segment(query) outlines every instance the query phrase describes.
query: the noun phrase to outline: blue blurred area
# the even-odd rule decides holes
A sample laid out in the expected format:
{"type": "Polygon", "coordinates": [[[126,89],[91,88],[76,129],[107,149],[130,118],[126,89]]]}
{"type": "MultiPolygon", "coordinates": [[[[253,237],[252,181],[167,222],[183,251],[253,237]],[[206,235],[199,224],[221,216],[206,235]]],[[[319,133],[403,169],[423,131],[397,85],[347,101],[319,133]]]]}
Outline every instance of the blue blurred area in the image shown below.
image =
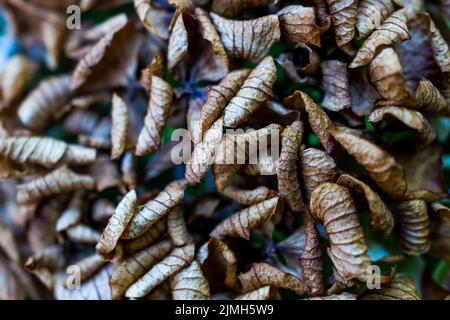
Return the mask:
{"type": "Polygon", "coordinates": [[[19,51],[20,46],[18,41],[12,36],[7,33],[7,29],[6,20],[0,9],[0,66],[0,70],[2,69],[10,57],[19,51]]]}

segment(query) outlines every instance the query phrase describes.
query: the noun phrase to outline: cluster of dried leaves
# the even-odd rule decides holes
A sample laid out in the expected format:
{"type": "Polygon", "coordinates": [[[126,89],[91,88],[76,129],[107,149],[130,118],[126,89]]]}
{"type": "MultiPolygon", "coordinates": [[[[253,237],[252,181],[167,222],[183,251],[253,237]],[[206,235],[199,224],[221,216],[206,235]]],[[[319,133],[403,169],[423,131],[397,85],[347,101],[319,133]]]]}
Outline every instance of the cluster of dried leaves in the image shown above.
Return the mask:
{"type": "Polygon", "coordinates": [[[429,278],[421,291],[415,281],[397,272],[396,263],[423,254],[442,260],[450,259],[450,209],[441,203],[449,196],[443,178],[440,119],[450,116],[450,53],[446,36],[450,33],[440,13],[449,11],[449,1],[434,2],[398,0],[317,0],[294,3],[266,0],[158,0],[31,0],[5,0],[0,4],[11,34],[20,42],[21,51],[9,59],[0,74],[0,299],[42,298],[71,299],[327,299],[411,299],[448,297],[449,292],[436,284],[429,278]],[[194,149],[187,164],[175,165],[170,157],[177,144],[166,140],[173,128],[188,128],[194,149]],[[393,240],[398,253],[374,261],[366,236],[374,231],[380,244],[393,240]],[[281,155],[260,155],[254,164],[249,161],[254,155],[251,147],[276,136],[281,155]],[[81,30],[67,30],[65,11],[69,4],[81,5],[83,17],[81,30]],[[381,289],[368,289],[370,265],[382,266],[381,289]],[[124,7],[128,14],[119,13],[100,20],[95,13],[124,7]],[[222,161],[237,154],[243,150],[245,164],[222,161]],[[224,133],[226,128],[255,129],[244,133],[224,133]],[[371,224],[364,226],[366,212],[371,224]]]}

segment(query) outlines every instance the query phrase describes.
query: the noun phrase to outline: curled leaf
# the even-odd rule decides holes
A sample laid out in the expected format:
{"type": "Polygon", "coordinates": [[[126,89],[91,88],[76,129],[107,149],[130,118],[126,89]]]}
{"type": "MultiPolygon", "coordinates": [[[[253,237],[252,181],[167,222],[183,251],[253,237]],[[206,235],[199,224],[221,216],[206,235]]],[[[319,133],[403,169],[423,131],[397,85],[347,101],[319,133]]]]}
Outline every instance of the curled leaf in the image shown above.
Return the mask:
{"type": "Polygon", "coordinates": [[[123,247],[126,252],[131,253],[138,251],[144,248],[153,243],[165,233],[167,229],[166,219],[162,218],[155,223],[150,229],[140,236],[134,239],[130,240],[126,240],[120,241],[123,247]]]}
{"type": "Polygon", "coordinates": [[[372,31],[381,26],[382,23],[393,13],[395,9],[394,4],[391,0],[363,0],[358,2],[358,10],[356,26],[360,38],[367,38],[372,32],[372,31]]]}
{"type": "Polygon", "coordinates": [[[304,299],[307,300],[356,300],[357,298],[357,296],[353,294],[345,292],[344,292],[340,294],[335,294],[327,296],[315,297],[304,299]]]}
{"type": "Polygon", "coordinates": [[[248,240],[250,237],[250,231],[262,225],[272,217],[275,213],[279,211],[282,205],[282,202],[279,197],[275,197],[242,210],[234,214],[217,225],[209,236],[222,238],[227,237],[241,237],[248,240]]]}
{"type": "Polygon", "coordinates": [[[192,244],[182,247],[176,248],[171,251],[171,253],[153,267],[131,286],[130,286],[124,295],[129,298],[139,298],[143,297],[172,275],[190,264],[194,257],[195,246],[192,244]]]}
{"type": "Polygon", "coordinates": [[[301,162],[301,168],[302,178],[306,192],[307,199],[310,199],[311,193],[321,184],[327,182],[335,182],[339,176],[337,166],[333,158],[326,153],[324,151],[312,148],[307,148],[302,151],[300,160],[301,162]]]}
{"type": "Polygon", "coordinates": [[[180,206],[177,206],[171,210],[168,214],[167,221],[167,226],[168,232],[174,246],[183,246],[191,242],[192,239],[187,229],[184,214],[180,206]]]}
{"type": "Polygon", "coordinates": [[[393,281],[387,284],[383,285],[381,289],[377,290],[371,290],[363,295],[362,300],[420,300],[420,297],[418,293],[413,279],[409,277],[396,277],[393,281]]]}
{"type": "Polygon", "coordinates": [[[414,98],[415,102],[407,107],[411,108],[416,109],[421,112],[428,114],[435,115],[441,115],[446,116],[450,115],[450,103],[440,91],[428,80],[422,79],[419,84],[416,90],[414,98]]]}
{"type": "Polygon", "coordinates": [[[28,258],[24,266],[25,270],[29,271],[36,275],[43,284],[49,289],[53,289],[55,280],[54,277],[57,270],[61,267],[64,262],[64,259],[61,253],[62,253],[61,247],[53,245],[38,253],[28,258]]]}
{"type": "MultiPolygon", "coordinates": [[[[394,226],[394,219],[390,211],[380,196],[367,185],[363,181],[359,180],[352,176],[347,174],[345,174],[340,176],[336,183],[346,187],[357,195],[363,194],[371,215],[371,225],[373,229],[381,235],[386,236],[390,234],[394,226]]],[[[354,196],[355,199],[359,197],[354,196]]]]}
{"type": "Polygon", "coordinates": [[[278,290],[278,289],[273,286],[266,286],[259,288],[249,292],[241,295],[236,298],[236,300],[280,300],[281,298],[280,294],[278,290]]]}
{"type": "Polygon", "coordinates": [[[396,162],[394,157],[371,142],[356,135],[352,130],[342,127],[335,127],[331,132],[336,141],[365,168],[366,168],[373,180],[390,196],[395,198],[399,198],[403,197],[406,191],[407,184],[406,184],[404,168],[396,162]]]}
{"type": "Polygon", "coordinates": [[[191,265],[178,272],[171,280],[172,296],[174,300],[207,300],[211,299],[211,293],[210,295],[209,285],[199,265],[196,261],[192,261],[191,265]]]}
{"type": "Polygon", "coordinates": [[[358,50],[357,54],[350,65],[351,68],[359,67],[370,63],[380,48],[385,47],[393,46],[393,45],[402,41],[409,40],[411,36],[408,29],[408,21],[409,17],[406,9],[400,9],[392,14],[392,15],[383,22],[381,26],[376,28],[375,30],[363,44],[363,46],[358,50]]]}
{"type": "Polygon", "coordinates": [[[153,5],[153,0],[133,0],[135,9],[138,17],[146,28],[151,32],[157,36],[163,39],[169,39],[169,33],[170,13],[163,9],[159,9],[153,5]]]}
{"type": "Polygon", "coordinates": [[[66,167],[62,167],[44,176],[17,186],[17,201],[21,204],[27,204],[36,202],[48,196],[60,194],[84,188],[85,189],[92,189],[95,185],[94,179],[90,176],[77,174],[66,167]]]}
{"type": "Polygon", "coordinates": [[[404,254],[409,255],[420,255],[428,251],[430,246],[430,223],[428,213],[427,204],[422,200],[412,200],[408,201],[400,202],[397,208],[397,214],[399,218],[399,234],[398,241],[404,254]]]}
{"type": "Polygon", "coordinates": [[[261,186],[251,190],[247,190],[239,189],[233,186],[229,186],[224,189],[222,193],[234,201],[242,205],[253,205],[261,202],[275,195],[275,192],[264,186],[261,186]]]}
{"type": "Polygon", "coordinates": [[[114,255],[114,251],[118,241],[122,234],[135,212],[135,208],[137,199],[136,192],[133,190],[129,191],[120,202],[114,212],[113,216],[109,219],[108,224],[104,230],[101,236],[100,240],[96,246],[96,250],[102,257],[106,258],[110,258],[114,255]]]}
{"type": "Polygon", "coordinates": [[[126,147],[127,141],[128,114],[127,105],[119,95],[115,94],[113,95],[111,117],[112,121],[111,134],[111,141],[112,145],[111,156],[112,159],[116,159],[120,157],[123,153],[126,147]]]}
{"type": "Polygon", "coordinates": [[[92,244],[96,244],[100,239],[101,235],[98,231],[87,225],[83,224],[78,224],[78,225],[71,227],[65,231],[69,239],[73,242],[77,243],[92,244]]]}
{"type": "Polygon", "coordinates": [[[15,239],[12,231],[1,221],[0,222],[0,248],[10,260],[19,265],[21,262],[20,252],[19,247],[15,239]]]}
{"type": "Polygon", "coordinates": [[[81,221],[82,215],[84,197],[84,193],[78,190],[73,196],[67,208],[62,212],[60,216],[56,222],[56,226],[55,228],[58,233],[64,231],[70,227],[77,224],[81,221]]]}
{"type": "Polygon", "coordinates": [[[272,88],[276,80],[276,68],[272,57],[269,56],[260,62],[256,68],[252,70],[248,77],[244,82],[242,86],[226,107],[224,111],[224,126],[229,127],[236,127],[248,120],[252,113],[258,109],[263,103],[272,98],[272,88]]]}
{"type": "Polygon", "coordinates": [[[240,275],[239,279],[243,287],[243,292],[248,292],[269,285],[279,288],[289,289],[301,295],[304,295],[308,293],[308,288],[305,282],[298,278],[288,273],[283,272],[276,268],[266,263],[255,263],[249,271],[240,275]]]}
{"type": "Polygon", "coordinates": [[[148,108],[144,126],[139,135],[136,147],[136,155],[141,156],[154,152],[159,148],[161,141],[162,133],[170,113],[172,100],[172,89],[170,85],[162,79],[156,76],[152,76],[152,89],[150,93],[150,100],[148,104],[148,108]]]}
{"type": "Polygon", "coordinates": [[[80,281],[83,282],[85,281],[95,274],[106,262],[106,261],[102,259],[99,255],[95,254],[92,255],[87,257],[80,260],[75,263],[75,265],[79,267],[80,273],[80,281]]]}
{"type": "Polygon", "coordinates": [[[407,109],[408,108],[391,106],[389,107],[384,107],[377,109],[371,113],[369,117],[369,121],[376,123],[381,121],[388,117],[392,117],[400,121],[407,126],[417,131],[421,145],[427,145],[433,142],[436,138],[436,134],[428,121],[420,112],[407,109]]]}
{"type": "Polygon", "coordinates": [[[166,186],[166,188],[153,199],[147,202],[143,208],[135,214],[122,235],[122,239],[133,239],[143,234],[153,226],[154,224],[182,201],[184,197],[184,193],[186,186],[186,181],[181,180],[179,181],[175,181],[166,186]]]}
{"type": "Polygon", "coordinates": [[[334,266],[336,280],[345,284],[349,283],[353,279],[358,279],[364,282],[368,276],[367,269],[370,265],[370,259],[368,255],[368,250],[364,238],[363,230],[360,224],[358,214],[349,191],[346,188],[333,183],[323,183],[312,192],[310,206],[311,213],[323,224],[330,240],[330,246],[327,250],[334,266]]]}
{"type": "Polygon", "coordinates": [[[432,203],[431,207],[433,214],[431,217],[431,245],[429,254],[433,257],[440,259],[448,260],[450,256],[450,209],[442,204],[436,203],[432,203]]]}
{"type": "Polygon", "coordinates": [[[327,0],[334,28],[336,39],[337,44],[341,47],[346,44],[350,42],[354,38],[355,32],[355,27],[357,16],[357,0],[327,0]]]}
{"type": "Polygon", "coordinates": [[[147,270],[170,252],[171,246],[170,241],[165,240],[139,251],[124,259],[114,271],[109,282],[111,289],[111,293],[112,299],[120,299],[124,294],[128,288],[142,276],[144,275],[147,270]]]}
{"type": "Polygon", "coordinates": [[[351,98],[350,89],[349,76],[347,68],[347,64],[336,60],[329,60],[322,63],[321,65],[323,77],[323,83],[325,94],[322,105],[326,108],[332,111],[340,111],[351,107],[352,102],[351,98]]]}
{"type": "Polygon", "coordinates": [[[292,125],[286,127],[282,134],[282,141],[280,157],[277,164],[277,173],[279,194],[285,199],[290,208],[294,211],[299,212],[304,209],[304,203],[303,203],[301,190],[297,174],[297,165],[298,155],[303,135],[303,123],[299,121],[295,121],[292,125]]]}
{"type": "Polygon", "coordinates": [[[188,51],[188,35],[183,19],[183,14],[180,14],[176,20],[171,34],[169,40],[168,49],[168,58],[167,56],[169,70],[172,70],[186,55],[188,51]]]}
{"type": "Polygon", "coordinates": [[[221,38],[223,44],[229,56],[239,59],[247,59],[254,62],[257,62],[267,55],[270,48],[275,42],[279,41],[281,35],[279,21],[277,15],[270,15],[250,20],[228,20],[214,13],[210,13],[212,20],[221,38]]]}

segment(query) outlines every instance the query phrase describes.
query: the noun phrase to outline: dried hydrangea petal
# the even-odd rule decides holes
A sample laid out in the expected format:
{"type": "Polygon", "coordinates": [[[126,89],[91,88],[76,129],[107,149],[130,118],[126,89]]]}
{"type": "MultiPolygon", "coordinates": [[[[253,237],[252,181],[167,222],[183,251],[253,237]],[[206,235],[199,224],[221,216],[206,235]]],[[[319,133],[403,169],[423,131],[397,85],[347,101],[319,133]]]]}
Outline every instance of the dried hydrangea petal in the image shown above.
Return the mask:
{"type": "Polygon", "coordinates": [[[122,240],[121,243],[123,247],[126,252],[131,253],[138,251],[146,247],[162,236],[167,230],[167,226],[166,219],[162,218],[155,223],[151,228],[143,234],[135,239],[127,240],[122,240]]]}
{"type": "Polygon", "coordinates": [[[116,92],[113,96],[112,105],[111,117],[112,121],[111,134],[111,141],[112,145],[111,156],[112,159],[117,159],[122,155],[125,150],[127,142],[128,115],[128,110],[127,106],[125,102],[116,92]]]}
{"type": "Polygon", "coordinates": [[[244,9],[252,7],[259,7],[268,5],[272,0],[212,0],[212,11],[225,17],[234,17],[240,14],[242,11],[244,9]]]}
{"type": "Polygon", "coordinates": [[[346,44],[350,42],[354,38],[355,32],[355,26],[357,18],[357,0],[327,0],[327,2],[332,19],[333,24],[336,37],[337,44],[341,47],[346,44]]]}
{"type": "Polygon", "coordinates": [[[366,38],[377,28],[394,12],[395,8],[392,0],[363,0],[358,2],[358,10],[356,26],[360,38],[366,38]]]}
{"type": "Polygon", "coordinates": [[[265,286],[263,287],[262,287],[236,297],[235,301],[236,300],[280,300],[281,298],[280,294],[278,290],[278,289],[273,286],[265,286]]]}
{"type": "Polygon", "coordinates": [[[253,205],[261,202],[273,196],[275,196],[276,192],[264,186],[261,186],[254,189],[248,190],[240,189],[233,186],[229,186],[224,189],[222,193],[231,199],[242,205],[253,205]]]}
{"type": "Polygon", "coordinates": [[[180,14],[177,18],[170,36],[169,40],[167,57],[169,70],[172,70],[180,61],[184,59],[188,51],[188,35],[183,19],[183,14],[180,14]]]}
{"type": "Polygon", "coordinates": [[[184,213],[179,205],[171,210],[168,214],[167,221],[167,226],[168,232],[173,244],[176,246],[183,246],[191,242],[192,238],[189,233],[186,224],[185,217],[184,213]]]}
{"type": "Polygon", "coordinates": [[[369,291],[363,295],[362,300],[420,300],[420,297],[415,286],[414,280],[409,277],[396,277],[392,282],[382,286],[382,288],[378,290],[373,290],[369,291]]]}
{"type": "Polygon", "coordinates": [[[352,102],[350,92],[349,73],[348,75],[347,64],[336,60],[329,60],[321,63],[323,77],[322,81],[323,83],[325,94],[322,106],[332,111],[340,111],[351,107],[352,102]]]}
{"type": "Polygon", "coordinates": [[[171,280],[172,296],[174,300],[207,300],[211,299],[211,293],[210,295],[209,285],[199,265],[196,261],[193,261],[190,266],[187,267],[178,272],[171,280]]]}

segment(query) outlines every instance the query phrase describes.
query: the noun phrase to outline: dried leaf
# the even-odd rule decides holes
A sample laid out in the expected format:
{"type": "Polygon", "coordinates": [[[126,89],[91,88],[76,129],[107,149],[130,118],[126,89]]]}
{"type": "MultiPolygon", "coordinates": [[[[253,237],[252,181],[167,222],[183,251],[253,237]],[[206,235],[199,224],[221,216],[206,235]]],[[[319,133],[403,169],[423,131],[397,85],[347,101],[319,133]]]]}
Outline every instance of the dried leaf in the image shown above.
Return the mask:
{"type": "Polygon", "coordinates": [[[129,298],[140,298],[145,296],[157,286],[174,274],[191,263],[194,257],[195,248],[193,244],[173,249],[170,254],[157,264],[153,266],[153,267],[131,286],[130,286],[124,295],[129,298]]]}
{"type": "Polygon", "coordinates": [[[132,22],[128,22],[121,27],[107,34],[99,40],[79,62],[72,75],[71,86],[72,91],[79,92],[93,92],[103,89],[126,85],[131,78],[136,68],[136,60],[138,47],[140,43],[140,37],[132,22]]]}
{"type": "Polygon", "coordinates": [[[256,68],[252,70],[248,77],[244,82],[242,86],[226,107],[224,111],[224,126],[234,128],[247,121],[253,112],[257,110],[263,103],[272,98],[272,88],[276,80],[276,68],[272,57],[269,56],[260,62],[256,68]]]}
{"type": "Polygon", "coordinates": [[[118,242],[118,241],[135,212],[137,197],[135,190],[130,190],[123,198],[118,205],[112,217],[109,219],[108,224],[105,228],[101,236],[100,240],[96,246],[97,251],[103,258],[110,259],[114,254],[115,248],[118,242]]]}
{"type": "Polygon", "coordinates": [[[414,103],[408,106],[408,108],[412,108],[424,113],[432,115],[450,116],[450,103],[438,89],[428,80],[422,79],[419,84],[416,90],[414,98],[414,103]]]}
{"type": "Polygon", "coordinates": [[[261,186],[251,190],[247,190],[239,189],[233,186],[229,186],[224,189],[222,193],[229,198],[238,203],[242,205],[253,205],[261,202],[276,195],[276,192],[264,186],[261,186]]]}
{"type": "Polygon", "coordinates": [[[370,114],[374,107],[376,102],[382,98],[374,87],[368,80],[368,73],[366,69],[360,68],[359,69],[353,70],[350,74],[350,84],[351,106],[353,112],[358,116],[362,116],[370,114]]]}
{"type": "Polygon", "coordinates": [[[279,21],[277,15],[270,15],[250,20],[228,20],[214,13],[210,13],[213,22],[219,34],[223,44],[229,56],[238,59],[247,59],[253,62],[257,62],[266,56],[270,48],[275,42],[279,41],[281,35],[279,21]]]}
{"type": "Polygon", "coordinates": [[[364,197],[371,215],[371,226],[375,231],[383,236],[387,236],[392,232],[394,225],[394,219],[390,211],[380,196],[367,185],[363,181],[359,180],[352,176],[347,174],[345,174],[338,177],[337,184],[347,187],[350,191],[355,193],[354,198],[358,198],[362,193],[364,197]]]}
{"type": "Polygon", "coordinates": [[[3,68],[0,73],[0,111],[11,108],[11,107],[15,106],[25,91],[30,81],[37,71],[37,66],[25,56],[18,54],[9,59],[5,66],[3,68]]]}
{"type": "Polygon", "coordinates": [[[307,199],[310,199],[311,193],[321,184],[327,182],[335,182],[339,176],[337,166],[333,158],[326,153],[324,151],[312,148],[307,148],[302,151],[300,160],[301,162],[301,169],[302,177],[307,199]]]}
{"type": "Polygon", "coordinates": [[[167,227],[170,238],[175,246],[182,246],[186,245],[192,241],[192,239],[189,233],[186,225],[184,213],[180,207],[181,206],[177,206],[171,210],[168,214],[167,223],[167,227]]]}
{"type": "Polygon", "coordinates": [[[225,17],[234,17],[240,14],[242,10],[250,7],[258,7],[265,6],[271,3],[271,0],[213,0],[212,5],[212,11],[225,17]]]}
{"type": "Polygon", "coordinates": [[[54,276],[56,272],[64,263],[64,259],[62,255],[62,251],[61,247],[55,245],[46,248],[46,249],[28,258],[24,266],[25,270],[29,271],[36,275],[39,279],[49,290],[53,289],[54,285],[54,276]]]}
{"type": "Polygon", "coordinates": [[[322,295],[324,291],[324,281],[323,270],[324,270],[321,251],[319,234],[314,220],[310,213],[305,213],[305,234],[306,234],[304,251],[301,253],[300,261],[303,271],[303,277],[309,289],[310,294],[314,296],[322,295]]]}
{"type": "Polygon", "coordinates": [[[111,188],[118,187],[124,194],[125,192],[123,189],[123,184],[117,165],[111,160],[109,156],[102,154],[97,160],[90,168],[91,177],[92,175],[96,183],[96,190],[100,192],[111,188]]]}
{"type": "Polygon", "coordinates": [[[206,175],[214,161],[216,151],[222,139],[223,119],[221,118],[215,122],[205,133],[202,141],[195,145],[191,158],[186,165],[185,179],[192,185],[199,184],[206,175]]]}
{"type": "Polygon", "coordinates": [[[242,210],[234,214],[217,225],[209,236],[222,238],[227,237],[241,237],[248,240],[250,237],[250,231],[262,225],[266,222],[281,209],[282,203],[279,197],[275,197],[242,210]]]}
{"type": "Polygon", "coordinates": [[[167,57],[169,70],[173,70],[173,69],[180,61],[184,59],[188,51],[188,34],[183,19],[183,14],[180,14],[177,18],[170,36],[169,40],[167,57]]]}
{"type": "Polygon", "coordinates": [[[128,109],[126,104],[122,98],[116,93],[113,95],[111,117],[112,121],[111,140],[112,145],[111,156],[112,159],[117,159],[122,155],[125,150],[127,142],[128,115],[128,109]]]}
{"type": "Polygon", "coordinates": [[[146,28],[151,32],[157,36],[163,39],[169,39],[169,33],[170,13],[162,9],[156,8],[153,4],[153,0],[133,0],[135,9],[138,16],[141,21],[146,28]]]}
{"type": "Polygon", "coordinates": [[[147,113],[144,126],[139,135],[136,147],[136,155],[141,156],[146,155],[155,151],[158,150],[161,142],[162,133],[170,113],[172,101],[172,89],[170,85],[162,79],[156,76],[152,76],[152,89],[150,93],[150,99],[148,105],[147,113]]]}
{"type": "Polygon", "coordinates": [[[414,280],[409,277],[396,277],[392,282],[385,285],[380,289],[376,290],[371,290],[364,294],[364,296],[360,299],[365,300],[420,300],[420,297],[416,289],[415,285],[414,280]]]}
{"type": "Polygon", "coordinates": [[[207,300],[211,299],[209,285],[199,265],[196,261],[193,261],[190,266],[187,267],[178,272],[171,280],[172,296],[174,300],[207,300]]]}
{"type": "Polygon", "coordinates": [[[333,139],[329,131],[333,126],[333,124],[327,115],[306,93],[296,90],[292,95],[284,99],[284,103],[289,107],[296,108],[302,110],[306,112],[308,116],[308,120],[312,130],[318,136],[320,141],[322,145],[328,153],[331,153],[333,149],[334,143],[333,139]]]}
{"type": "Polygon", "coordinates": [[[301,190],[298,177],[297,176],[297,164],[298,156],[303,136],[303,123],[300,121],[294,121],[291,125],[286,127],[282,134],[282,141],[280,157],[276,166],[277,167],[278,189],[280,196],[283,197],[291,209],[296,212],[300,212],[304,209],[305,205],[303,202],[301,190]]]}
{"type": "Polygon", "coordinates": [[[358,10],[356,26],[359,34],[359,38],[367,38],[376,28],[380,27],[383,22],[394,12],[395,8],[392,0],[363,0],[358,2],[358,10]]]}
{"type": "Polygon", "coordinates": [[[121,242],[126,252],[131,253],[135,252],[144,248],[151,244],[156,240],[161,237],[161,235],[165,233],[167,229],[166,219],[162,218],[155,223],[149,230],[142,235],[134,239],[130,240],[124,240],[121,242]]]}
{"type": "Polygon", "coordinates": [[[187,184],[185,180],[181,180],[179,181],[175,181],[166,186],[166,188],[153,199],[147,202],[141,210],[137,212],[130,222],[122,235],[122,239],[133,239],[143,234],[148,230],[160,219],[176,206],[181,203],[184,197],[184,192],[187,184]]]}
{"type": "Polygon", "coordinates": [[[358,50],[357,54],[350,65],[350,68],[356,68],[367,64],[371,62],[382,47],[389,47],[402,41],[409,40],[411,36],[408,29],[408,23],[409,17],[406,9],[400,9],[392,14],[392,15],[383,22],[381,26],[376,28],[375,30],[363,44],[361,48],[358,50]]]}
{"type": "Polygon", "coordinates": [[[434,214],[431,217],[431,246],[429,252],[430,256],[441,259],[449,260],[450,254],[450,209],[441,204],[437,203],[432,203],[431,208],[434,214]]]}
{"type": "Polygon", "coordinates": [[[201,108],[205,101],[203,98],[203,95],[197,96],[192,95],[189,99],[188,104],[188,108],[186,118],[187,122],[187,126],[192,142],[196,144],[200,143],[202,139],[201,124],[201,108]]]}
{"type": "Polygon", "coordinates": [[[397,163],[394,157],[371,142],[358,136],[348,128],[340,127],[331,129],[331,133],[338,143],[366,169],[372,178],[390,197],[397,198],[403,197],[406,191],[407,186],[405,178],[405,173],[403,167],[397,163]]]}
{"type": "Polygon", "coordinates": [[[7,257],[13,262],[18,265],[20,265],[21,261],[20,252],[19,247],[15,239],[12,231],[0,220],[0,247],[1,251],[0,252],[4,252],[7,257]]]}
{"type": "Polygon", "coordinates": [[[273,286],[265,286],[249,292],[241,295],[234,300],[280,300],[281,298],[280,294],[278,290],[278,289],[273,286]]]}
{"type": "Polygon", "coordinates": [[[247,292],[269,285],[280,288],[290,289],[300,295],[304,295],[308,293],[308,287],[302,280],[288,273],[283,272],[276,268],[266,263],[255,263],[249,271],[240,275],[239,279],[243,287],[243,291],[247,292]]]}
{"type": "Polygon", "coordinates": [[[78,224],[78,225],[71,227],[65,231],[68,237],[71,241],[76,243],[95,244],[100,240],[101,236],[101,234],[90,226],[83,224],[78,224]]]}
{"type": "Polygon", "coordinates": [[[340,294],[335,294],[328,296],[314,297],[303,299],[306,300],[357,300],[357,299],[356,295],[350,293],[344,292],[340,294]]]}
{"type": "Polygon", "coordinates": [[[350,42],[354,38],[355,32],[355,26],[357,18],[357,0],[327,0],[328,5],[330,13],[332,17],[332,21],[334,28],[336,39],[337,44],[341,47],[350,42]]]}
{"type": "Polygon", "coordinates": [[[316,24],[315,8],[311,7],[306,7],[299,5],[290,5],[277,12],[278,17],[280,24],[281,36],[284,41],[296,44],[300,43],[304,43],[318,47],[321,47],[321,35],[325,30],[316,24]]]}
{"type": "Polygon", "coordinates": [[[80,260],[75,263],[75,265],[79,267],[80,271],[80,281],[83,282],[85,281],[94,275],[106,262],[106,261],[102,259],[99,255],[95,254],[92,255],[87,257],[80,260]]]}
{"type": "Polygon", "coordinates": [[[170,252],[171,246],[170,241],[165,240],[142,250],[137,252],[123,260],[120,264],[114,271],[109,282],[111,289],[111,295],[114,300],[121,298],[129,287],[148,271],[149,268],[153,266],[170,252]]]}
{"type": "Polygon", "coordinates": [[[44,176],[19,185],[17,187],[17,200],[19,204],[27,204],[35,202],[52,195],[56,195],[84,188],[85,189],[94,189],[95,183],[92,177],[85,175],[79,175],[64,166],[44,176]]]}
{"type": "Polygon", "coordinates": [[[368,255],[368,250],[364,238],[363,230],[360,225],[359,218],[350,193],[346,188],[333,183],[323,183],[312,192],[310,206],[311,213],[323,224],[330,240],[330,246],[327,250],[329,256],[333,262],[336,280],[346,285],[353,279],[357,279],[361,281],[365,281],[369,275],[366,270],[370,265],[370,259],[368,255]]]}
{"type": "Polygon", "coordinates": [[[239,69],[241,70],[236,70],[229,73],[222,79],[220,83],[209,88],[208,93],[208,98],[206,102],[202,107],[201,112],[201,128],[203,135],[219,117],[222,111],[225,107],[236,94],[250,73],[250,69],[239,69]]]}
{"type": "Polygon", "coordinates": [[[85,200],[84,193],[78,190],[73,196],[67,208],[62,212],[60,216],[56,222],[56,226],[55,228],[58,233],[64,231],[70,227],[75,225],[79,223],[82,219],[83,201],[85,200]]]}
{"type": "Polygon", "coordinates": [[[388,117],[392,117],[400,121],[405,125],[412,129],[416,130],[418,133],[418,138],[420,141],[421,145],[427,145],[433,142],[436,138],[436,134],[428,121],[421,113],[417,111],[413,111],[403,107],[389,106],[391,107],[384,107],[377,109],[371,113],[369,117],[369,121],[376,123],[381,121],[388,117]]]}
{"type": "Polygon", "coordinates": [[[399,231],[398,242],[404,254],[412,256],[416,255],[420,255],[428,251],[430,246],[430,224],[426,202],[422,200],[411,200],[409,201],[404,201],[399,203],[397,209],[397,213],[399,220],[399,231]]]}
{"type": "Polygon", "coordinates": [[[349,76],[347,68],[347,64],[336,60],[329,60],[321,63],[323,78],[323,83],[325,94],[322,106],[332,111],[340,111],[351,107],[352,102],[350,92],[349,76]]]}

